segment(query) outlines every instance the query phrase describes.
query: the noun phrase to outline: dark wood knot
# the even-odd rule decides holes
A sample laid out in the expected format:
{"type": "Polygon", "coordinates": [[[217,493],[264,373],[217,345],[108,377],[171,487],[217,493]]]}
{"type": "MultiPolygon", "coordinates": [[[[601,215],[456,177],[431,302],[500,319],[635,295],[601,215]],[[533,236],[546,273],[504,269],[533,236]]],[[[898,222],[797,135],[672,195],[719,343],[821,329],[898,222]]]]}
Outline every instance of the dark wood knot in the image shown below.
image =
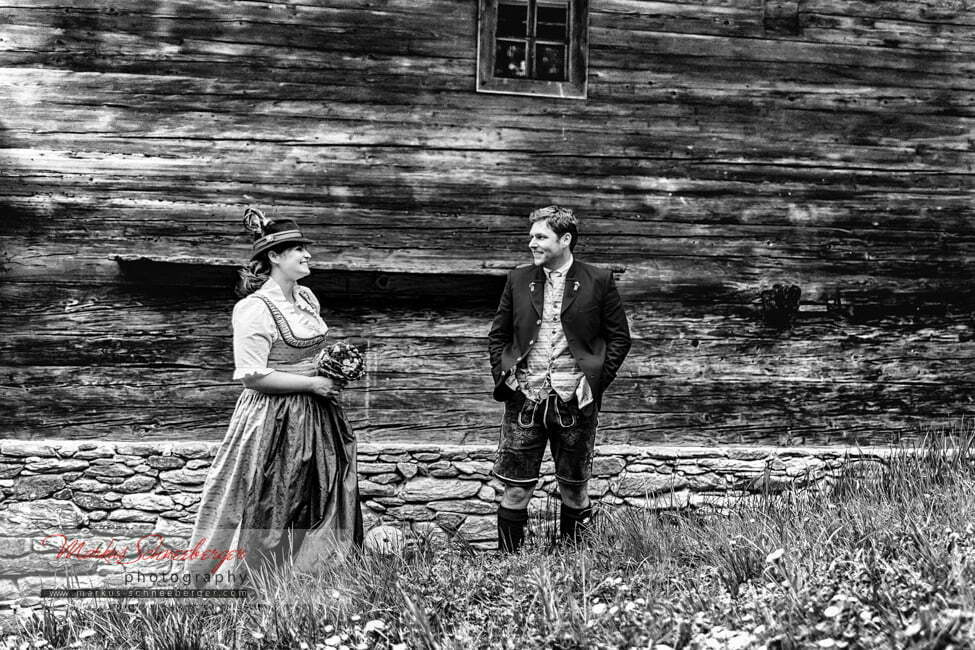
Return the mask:
{"type": "Polygon", "coordinates": [[[779,329],[791,328],[798,313],[801,290],[799,286],[775,284],[771,289],[763,290],[760,294],[764,326],[779,329]]]}

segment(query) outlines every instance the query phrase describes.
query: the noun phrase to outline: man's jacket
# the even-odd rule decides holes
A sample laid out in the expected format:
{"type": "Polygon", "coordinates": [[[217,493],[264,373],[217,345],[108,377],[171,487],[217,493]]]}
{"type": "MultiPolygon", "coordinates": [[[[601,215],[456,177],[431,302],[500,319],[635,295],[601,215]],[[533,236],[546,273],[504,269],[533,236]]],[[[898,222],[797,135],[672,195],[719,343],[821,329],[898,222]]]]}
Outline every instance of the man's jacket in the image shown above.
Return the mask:
{"type": "MultiPolygon", "coordinates": [[[[566,275],[561,314],[561,320],[570,352],[588,381],[593,393],[595,408],[600,409],[602,394],[614,378],[631,345],[628,323],[611,271],[574,260],[566,275]]],[[[514,269],[509,273],[499,306],[488,336],[491,366],[495,385],[493,395],[496,400],[505,401],[513,397],[513,390],[506,385],[507,378],[527,356],[540,331],[546,276],[542,267],[533,265],[514,269]]]]}

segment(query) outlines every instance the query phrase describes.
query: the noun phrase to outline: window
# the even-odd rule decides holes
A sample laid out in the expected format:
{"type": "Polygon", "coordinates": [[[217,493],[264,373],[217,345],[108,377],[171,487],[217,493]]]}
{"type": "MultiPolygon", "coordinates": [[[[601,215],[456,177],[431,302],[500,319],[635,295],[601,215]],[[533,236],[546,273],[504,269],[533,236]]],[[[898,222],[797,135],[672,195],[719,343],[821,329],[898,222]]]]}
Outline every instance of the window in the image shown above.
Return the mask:
{"type": "Polygon", "coordinates": [[[480,0],[477,84],[477,91],[577,98],[585,98],[587,90],[588,0],[480,0]]]}

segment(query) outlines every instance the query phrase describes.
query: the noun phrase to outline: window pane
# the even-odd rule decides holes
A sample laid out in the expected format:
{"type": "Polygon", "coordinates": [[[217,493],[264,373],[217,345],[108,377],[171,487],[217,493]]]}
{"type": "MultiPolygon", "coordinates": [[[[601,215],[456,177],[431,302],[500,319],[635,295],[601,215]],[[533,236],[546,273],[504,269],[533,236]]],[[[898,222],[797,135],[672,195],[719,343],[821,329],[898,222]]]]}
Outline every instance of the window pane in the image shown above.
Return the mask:
{"type": "Polygon", "coordinates": [[[494,77],[527,77],[526,46],[525,42],[498,40],[496,44],[494,77]]]}
{"type": "Polygon", "coordinates": [[[496,37],[519,37],[523,38],[527,36],[527,23],[528,9],[527,5],[499,4],[496,31],[496,37]]]}
{"type": "Polygon", "coordinates": [[[546,80],[552,80],[563,81],[567,78],[565,70],[565,46],[539,44],[535,46],[535,54],[536,78],[546,80]]]}
{"type": "Polygon", "coordinates": [[[562,42],[566,42],[567,10],[565,7],[550,7],[538,6],[536,14],[536,38],[540,40],[552,40],[562,42]]]}

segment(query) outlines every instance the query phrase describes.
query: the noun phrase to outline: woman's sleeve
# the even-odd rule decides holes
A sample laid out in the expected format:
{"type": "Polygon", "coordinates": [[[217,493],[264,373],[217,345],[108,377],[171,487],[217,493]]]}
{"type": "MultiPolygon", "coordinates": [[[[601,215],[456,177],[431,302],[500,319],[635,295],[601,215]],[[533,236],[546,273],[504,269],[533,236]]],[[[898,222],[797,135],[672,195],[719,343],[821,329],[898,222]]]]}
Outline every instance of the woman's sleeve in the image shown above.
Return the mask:
{"type": "Polygon", "coordinates": [[[233,379],[242,379],[248,376],[270,374],[274,370],[268,367],[268,359],[271,347],[276,335],[276,326],[268,308],[260,299],[245,299],[238,302],[234,308],[232,321],[233,325],[233,341],[235,368],[233,379]]]}

